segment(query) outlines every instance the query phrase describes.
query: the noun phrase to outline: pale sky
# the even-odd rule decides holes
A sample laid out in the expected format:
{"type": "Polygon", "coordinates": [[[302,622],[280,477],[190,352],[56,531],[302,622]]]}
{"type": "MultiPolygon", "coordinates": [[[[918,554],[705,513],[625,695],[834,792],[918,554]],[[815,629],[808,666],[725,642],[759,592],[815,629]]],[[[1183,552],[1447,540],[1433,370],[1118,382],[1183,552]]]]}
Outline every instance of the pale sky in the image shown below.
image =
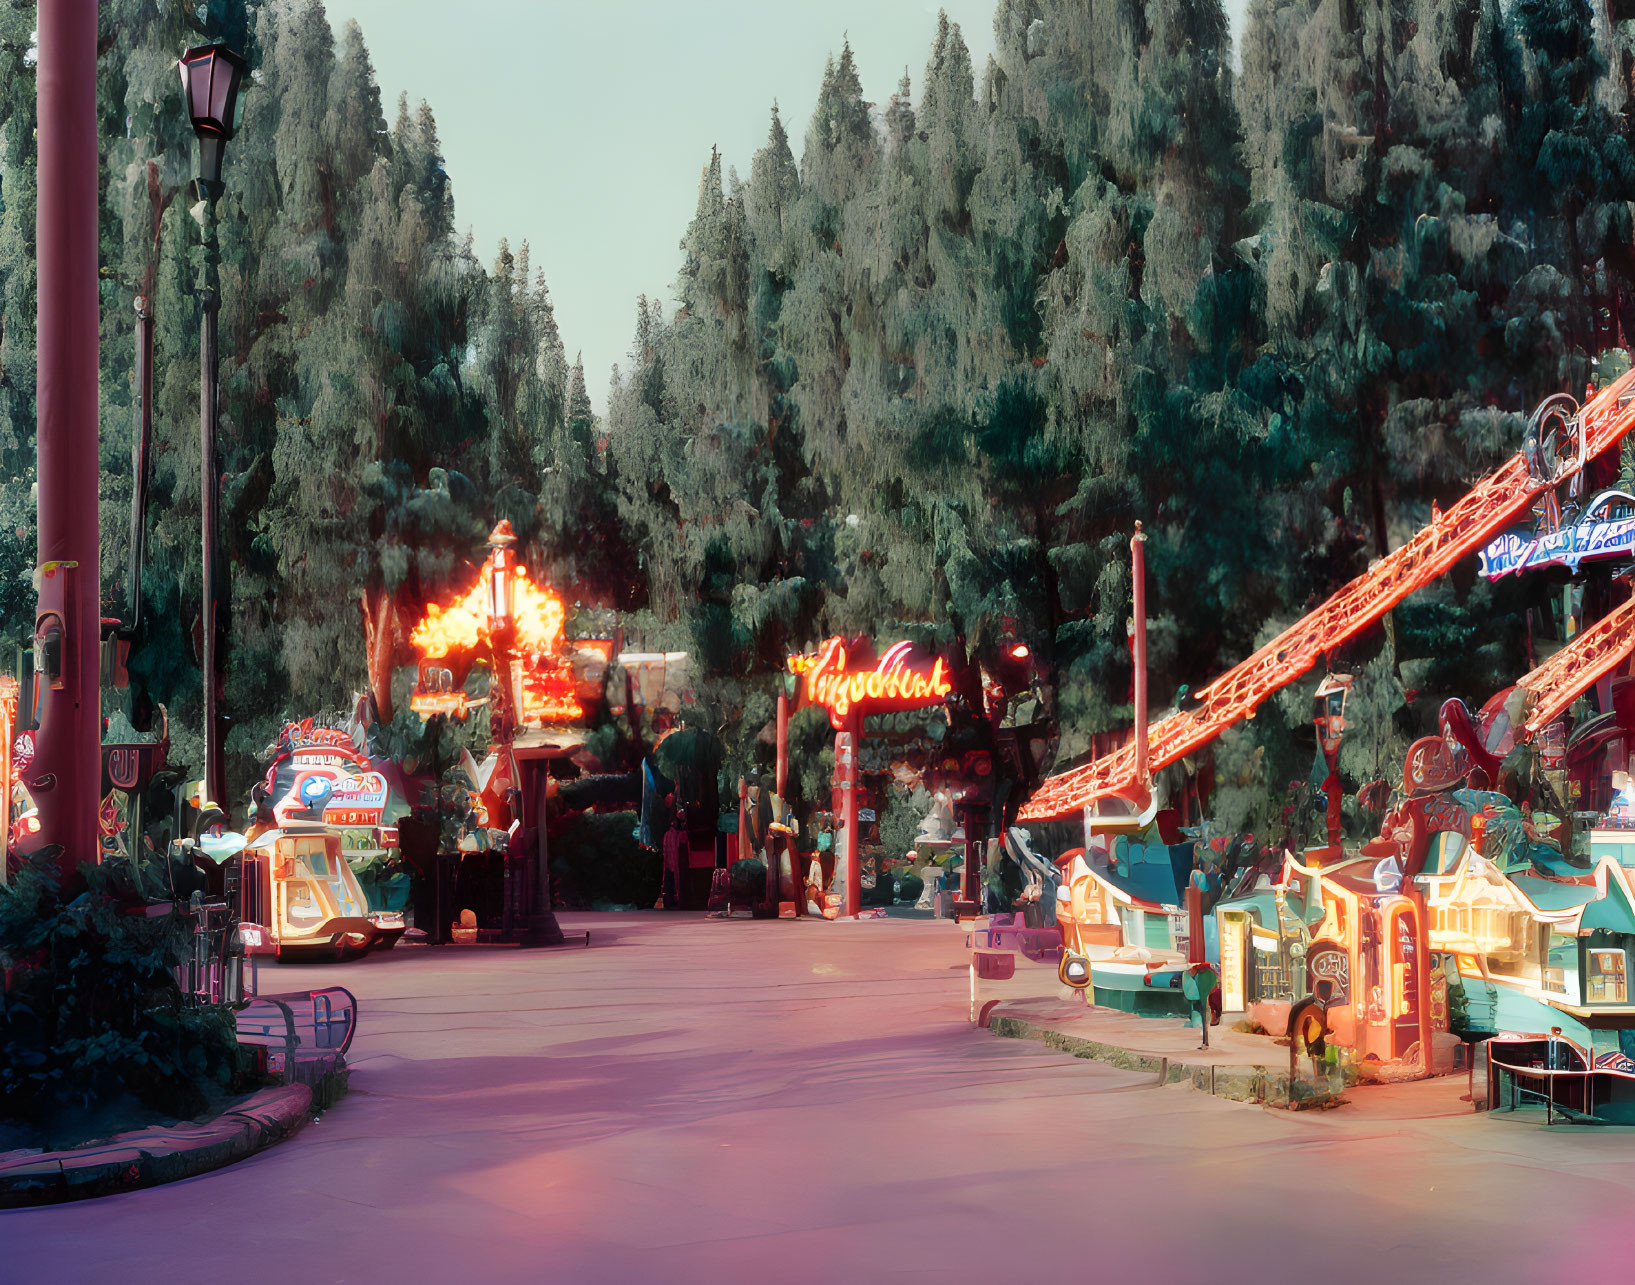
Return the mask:
{"type": "MultiPolygon", "coordinates": [[[[601,412],[613,363],[628,366],[636,297],[643,292],[672,304],[681,237],[696,207],[699,175],[713,144],[747,182],[753,155],[766,141],[772,102],[776,98],[798,162],[827,57],[849,36],[867,98],[884,106],[907,66],[917,101],[940,7],[961,27],[979,81],[991,49],[994,0],[531,0],[326,0],[337,36],[349,17],[359,21],[374,63],[388,122],[401,91],[432,104],[454,189],[457,227],[473,230],[478,256],[491,265],[500,237],[529,242],[532,262],[545,273],[570,361],[582,350],[590,394],[601,412]]],[[[1247,0],[1225,0],[1236,31],[1247,0]]]]}

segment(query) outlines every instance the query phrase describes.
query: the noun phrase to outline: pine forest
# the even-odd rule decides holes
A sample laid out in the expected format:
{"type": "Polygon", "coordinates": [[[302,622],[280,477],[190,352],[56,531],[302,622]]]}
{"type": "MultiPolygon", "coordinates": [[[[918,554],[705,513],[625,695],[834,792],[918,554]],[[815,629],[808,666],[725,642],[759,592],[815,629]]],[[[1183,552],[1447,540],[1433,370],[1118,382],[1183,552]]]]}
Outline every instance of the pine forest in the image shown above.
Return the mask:
{"type": "MultiPolygon", "coordinates": [[[[155,315],[154,453],[142,624],[127,707],[109,713],[144,728],[166,706],[176,761],[199,759],[198,225],[186,203],[193,138],[175,87],[177,50],[211,37],[245,50],[252,70],[220,218],[222,536],[229,569],[225,709],[231,793],[246,795],[281,724],[371,692],[399,745],[427,752],[405,697],[415,675],[405,633],[424,607],[464,585],[496,520],[511,521],[527,564],[568,599],[570,631],[619,627],[631,645],[691,652],[695,676],[684,721],[719,735],[723,781],[768,770],[774,694],[788,653],[834,633],[910,638],[985,666],[1018,637],[1031,647],[1037,680],[1014,719],[1042,730],[1045,766],[1071,765],[1131,724],[1130,531],[1144,526],[1154,711],[1221,671],[1406,538],[1522,443],[1528,412],[1542,397],[1608,377],[1592,360],[1635,326],[1634,10],[1574,0],[1253,0],[1234,48],[1219,0],[998,0],[993,58],[976,67],[957,25],[927,19],[927,61],[884,102],[870,102],[840,32],[810,121],[770,116],[754,157],[702,156],[696,215],[677,235],[673,294],[633,300],[632,338],[600,416],[528,245],[464,238],[431,105],[382,102],[363,31],[333,28],[318,0],[106,0],[101,7],[103,614],[126,611],[137,296],[155,315]]],[[[1346,744],[1348,778],[1387,776],[1446,694],[1498,691],[1559,628],[1559,592],[1519,577],[1491,586],[1467,568],[1410,600],[1355,646],[1357,733],[1346,744]]],[[[0,619],[18,643],[32,628],[35,389],[33,5],[0,10],[0,619]]],[[[1215,747],[1219,813],[1249,829],[1310,764],[1309,690],[1299,686],[1215,747]]],[[[618,766],[618,728],[597,743],[618,766]]]]}

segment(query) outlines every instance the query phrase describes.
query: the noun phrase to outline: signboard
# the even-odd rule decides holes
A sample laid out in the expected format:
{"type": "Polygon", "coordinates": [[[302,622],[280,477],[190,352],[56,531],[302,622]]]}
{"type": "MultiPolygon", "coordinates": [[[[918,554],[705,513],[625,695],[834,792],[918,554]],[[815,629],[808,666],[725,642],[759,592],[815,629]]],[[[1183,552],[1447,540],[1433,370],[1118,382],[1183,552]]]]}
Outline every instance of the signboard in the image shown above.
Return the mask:
{"type": "Polygon", "coordinates": [[[1565,717],[1558,717],[1547,724],[1535,738],[1534,744],[1543,767],[1546,771],[1559,769],[1565,760],[1567,740],[1567,729],[1565,717]]]}
{"type": "Polygon", "coordinates": [[[1621,490],[1608,490],[1590,499],[1573,523],[1553,529],[1515,530],[1502,534],[1487,544],[1480,554],[1482,575],[1491,580],[1543,566],[1561,565],[1575,571],[1583,560],[1635,555],[1635,497],[1621,490]]]}
{"type": "Polygon", "coordinates": [[[952,683],[943,658],[925,658],[909,641],[898,642],[888,649],[871,670],[850,670],[845,642],[837,637],[827,640],[814,655],[791,656],[788,662],[790,672],[801,677],[804,700],[828,710],[832,727],[843,731],[849,716],[896,711],[939,703],[952,692],[952,683]]]}
{"type": "Polygon", "coordinates": [[[1244,987],[1245,975],[1243,948],[1243,938],[1247,916],[1246,912],[1222,912],[1220,939],[1222,1011],[1241,1012],[1245,1005],[1244,987]]]}
{"type": "Polygon", "coordinates": [[[370,827],[379,825],[388,806],[389,788],[385,775],[371,767],[368,758],[356,749],[351,734],[342,729],[317,726],[311,719],[287,725],[280,734],[278,751],[264,782],[277,821],[282,824],[296,813],[309,811],[322,800],[324,822],[337,827],[370,827]]]}
{"type": "Polygon", "coordinates": [[[379,821],[388,801],[388,787],[385,777],[376,770],[345,776],[337,780],[325,809],[325,820],[330,824],[340,826],[376,825],[379,821]]]}

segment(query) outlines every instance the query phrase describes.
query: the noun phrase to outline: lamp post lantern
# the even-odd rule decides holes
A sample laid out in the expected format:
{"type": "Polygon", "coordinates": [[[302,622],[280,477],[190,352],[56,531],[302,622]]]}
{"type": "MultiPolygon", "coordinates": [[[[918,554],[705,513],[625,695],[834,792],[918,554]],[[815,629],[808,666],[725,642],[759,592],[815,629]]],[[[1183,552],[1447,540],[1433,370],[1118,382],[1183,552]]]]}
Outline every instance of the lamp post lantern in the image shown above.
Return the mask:
{"type": "Polygon", "coordinates": [[[202,198],[219,196],[225,145],[234,135],[237,98],[246,63],[240,55],[222,43],[188,49],[178,64],[187,101],[190,120],[200,145],[200,160],[197,195],[202,198]]]}
{"type": "Polygon", "coordinates": [[[194,184],[196,201],[192,211],[202,227],[203,252],[197,287],[201,309],[200,388],[202,571],[201,617],[204,712],[204,788],[209,800],[226,807],[226,787],[218,709],[220,659],[217,653],[217,604],[219,576],[216,557],[219,487],[216,447],[219,412],[217,361],[217,316],[219,309],[218,247],[214,205],[222,190],[221,173],[226,143],[232,138],[239,86],[246,66],[244,59],[222,43],[188,49],[178,64],[192,125],[199,142],[199,175],[194,184]]]}
{"type": "Polygon", "coordinates": [[[498,744],[509,743],[514,737],[517,720],[517,702],[513,684],[516,633],[514,615],[516,560],[514,550],[517,540],[508,520],[501,519],[488,538],[489,553],[485,563],[485,577],[487,584],[487,608],[493,672],[490,690],[491,739],[498,744]]]}
{"type": "Polygon", "coordinates": [[[1328,846],[1331,855],[1337,857],[1341,850],[1342,816],[1341,806],[1342,796],[1341,780],[1338,770],[1338,755],[1344,730],[1348,726],[1343,716],[1349,691],[1354,680],[1351,674],[1329,673],[1320,684],[1314,699],[1314,718],[1320,750],[1328,770],[1324,784],[1328,846]]]}

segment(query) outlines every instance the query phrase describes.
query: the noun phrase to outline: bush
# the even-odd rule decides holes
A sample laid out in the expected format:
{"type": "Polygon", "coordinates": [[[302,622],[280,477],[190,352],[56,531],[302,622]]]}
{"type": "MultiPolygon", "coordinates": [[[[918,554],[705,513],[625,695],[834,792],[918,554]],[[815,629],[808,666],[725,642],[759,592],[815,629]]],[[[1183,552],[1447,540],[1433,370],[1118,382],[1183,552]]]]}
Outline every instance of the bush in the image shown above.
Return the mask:
{"type": "Polygon", "coordinates": [[[898,902],[910,904],[917,902],[924,890],[924,881],[920,876],[912,874],[905,874],[900,877],[898,887],[898,902]]]}
{"type": "Polygon", "coordinates": [[[765,900],[766,890],[766,864],[758,858],[747,858],[733,862],[729,869],[730,897],[734,905],[747,905],[765,900]]]}
{"type": "Polygon", "coordinates": [[[877,875],[873,889],[865,887],[861,891],[861,905],[867,907],[890,906],[894,904],[894,875],[883,872],[877,875]]]}
{"type": "Polygon", "coordinates": [[[635,834],[639,818],[635,812],[595,813],[587,812],[568,817],[551,830],[549,858],[553,893],[559,909],[590,909],[600,905],[632,905],[639,908],[651,908],[661,892],[662,858],[656,850],[640,847],[635,834]]]}
{"type": "Polygon", "coordinates": [[[78,868],[65,887],[59,881],[55,849],[25,861],[12,884],[0,891],[0,1120],[31,1126],[50,1140],[72,1134],[94,1110],[116,1108],[112,1128],[134,1127],[145,1120],[118,1118],[118,1111],[187,1119],[204,1111],[243,1075],[250,1062],[237,1043],[233,1013],[227,1008],[186,1003],[174,973],[190,946],[191,921],[181,913],[150,914],[134,871],[124,859],[78,868]]]}

